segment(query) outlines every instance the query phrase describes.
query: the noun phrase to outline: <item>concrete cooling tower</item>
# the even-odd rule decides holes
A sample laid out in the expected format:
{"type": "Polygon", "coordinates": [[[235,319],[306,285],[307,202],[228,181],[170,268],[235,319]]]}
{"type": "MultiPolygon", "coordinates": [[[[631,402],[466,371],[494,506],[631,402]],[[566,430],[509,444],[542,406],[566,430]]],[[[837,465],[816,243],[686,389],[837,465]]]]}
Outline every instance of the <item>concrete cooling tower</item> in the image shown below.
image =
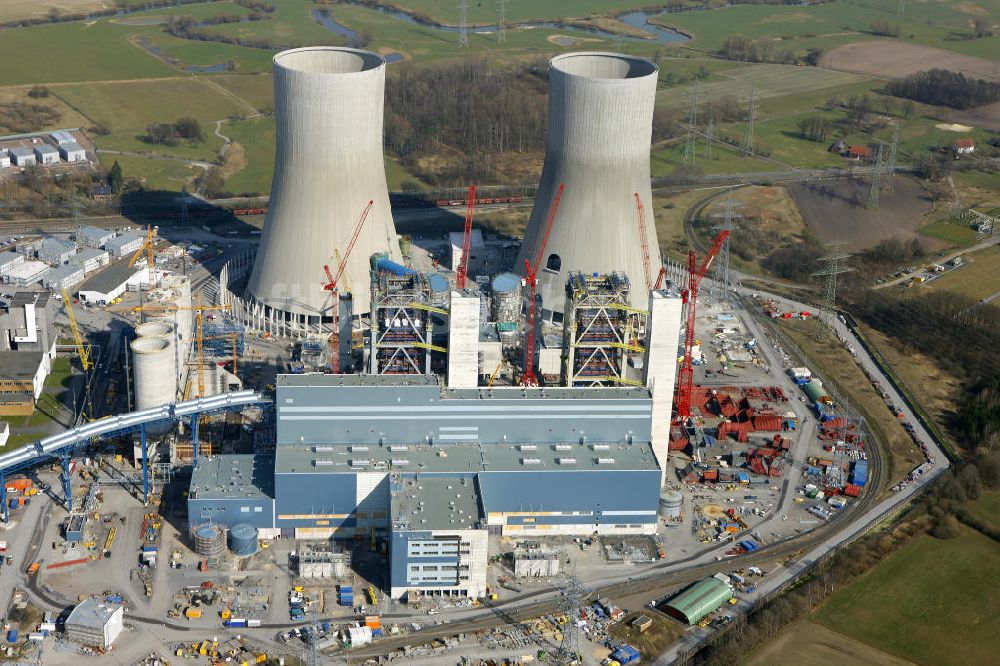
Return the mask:
{"type": "Polygon", "coordinates": [[[369,256],[376,252],[388,253],[394,260],[402,260],[390,209],[383,154],[383,120],[385,60],[375,53],[350,48],[312,47],[283,51],[273,58],[277,129],[275,166],[268,213],[246,294],[265,310],[264,317],[276,321],[294,322],[288,328],[314,327],[333,316],[336,305],[323,288],[326,281],[323,265],[336,269],[335,251],[345,253],[357,221],[370,200],[374,203],[349,260],[343,283],[353,284],[355,313],[369,311],[369,256]]]}
{"type": "Polygon", "coordinates": [[[542,178],[517,265],[523,276],[525,259],[533,260],[542,241],[546,219],[561,182],[566,186],[538,272],[538,290],[545,313],[563,313],[567,276],[577,270],[583,273],[625,271],[630,279],[632,305],[641,308],[648,306],[635,193],[639,193],[644,205],[652,277],[654,281],[661,262],[653,216],[650,187],[650,155],[653,113],[658,73],[657,65],[645,59],[612,53],[582,52],[557,56],[550,61],[549,83],[550,87],[548,137],[542,178]]]}

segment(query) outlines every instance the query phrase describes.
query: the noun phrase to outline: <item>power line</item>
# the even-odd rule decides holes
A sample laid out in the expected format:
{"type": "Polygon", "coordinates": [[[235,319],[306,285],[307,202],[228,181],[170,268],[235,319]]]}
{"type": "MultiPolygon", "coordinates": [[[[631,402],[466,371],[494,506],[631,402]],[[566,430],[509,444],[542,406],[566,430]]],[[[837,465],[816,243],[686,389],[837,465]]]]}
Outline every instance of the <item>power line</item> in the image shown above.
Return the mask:
{"type": "Polygon", "coordinates": [[[743,145],[743,155],[746,157],[752,157],[754,153],[754,129],[757,101],[756,86],[751,88],[751,95],[749,99],[748,118],[748,122],[745,131],[743,145]]]}
{"type": "Polygon", "coordinates": [[[559,663],[577,663],[579,658],[579,629],[576,620],[586,594],[577,576],[571,572],[567,577],[564,584],[560,588],[561,598],[561,610],[568,620],[562,627],[562,640],[559,651],[560,655],[559,663]]]}
{"type": "Polygon", "coordinates": [[[715,261],[715,273],[713,287],[713,295],[718,302],[728,302],[732,294],[731,288],[730,265],[730,245],[732,241],[732,233],[738,226],[734,215],[733,188],[730,187],[722,224],[713,227],[713,231],[720,231],[725,230],[730,232],[719,251],[715,261]]]}
{"type": "Polygon", "coordinates": [[[816,260],[826,264],[824,268],[813,273],[813,276],[826,278],[824,305],[828,311],[828,317],[817,316],[815,333],[817,337],[825,337],[832,328],[829,318],[833,316],[836,309],[836,301],[838,281],[836,276],[854,270],[849,267],[841,265],[841,262],[852,256],[841,249],[848,243],[841,241],[837,241],[826,245],[830,252],[816,260]]]}
{"type": "Polygon", "coordinates": [[[498,43],[505,44],[506,42],[506,4],[507,0],[498,0],[498,24],[497,39],[498,43]]]}
{"type": "Polygon", "coordinates": [[[707,160],[711,160],[712,154],[712,144],[714,140],[714,135],[715,129],[713,116],[709,114],[705,135],[705,156],[707,160]]]}
{"type": "Polygon", "coordinates": [[[459,26],[460,30],[458,44],[459,47],[469,47],[468,32],[468,24],[467,13],[468,5],[466,0],[460,0],[458,5],[459,13],[459,26]]]}
{"type": "Polygon", "coordinates": [[[693,86],[688,116],[688,125],[683,164],[693,164],[696,156],[699,89],[697,81],[693,86]]]}
{"type": "Polygon", "coordinates": [[[887,191],[891,193],[894,192],[894,187],[897,152],[900,127],[900,123],[898,121],[895,125],[892,140],[887,168],[887,191]]]}
{"type": "Polygon", "coordinates": [[[881,189],[884,165],[883,160],[884,144],[880,141],[876,148],[876,158],[871,173],[871,182],[866,209],[874,211],[879,209],[879,195],[881,189]]]}

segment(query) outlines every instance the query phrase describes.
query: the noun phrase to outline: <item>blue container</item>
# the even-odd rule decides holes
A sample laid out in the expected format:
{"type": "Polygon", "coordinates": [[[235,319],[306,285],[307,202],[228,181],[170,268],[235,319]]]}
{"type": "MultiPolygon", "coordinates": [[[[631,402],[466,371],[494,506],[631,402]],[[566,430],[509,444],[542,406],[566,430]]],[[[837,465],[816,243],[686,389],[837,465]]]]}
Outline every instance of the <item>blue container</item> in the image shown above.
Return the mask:
{"type": "Polygon", "coordinates": [[[247,627],[247,619],[231,619],[224,622],[224,626],[231,628],[238,628],[247,627]]]}
{"type": "Polygon", "coordinates": [[[6,639],[8,643],[16,643],[18,638],[18,632],[15,628],[8,631],[6,639]]]}

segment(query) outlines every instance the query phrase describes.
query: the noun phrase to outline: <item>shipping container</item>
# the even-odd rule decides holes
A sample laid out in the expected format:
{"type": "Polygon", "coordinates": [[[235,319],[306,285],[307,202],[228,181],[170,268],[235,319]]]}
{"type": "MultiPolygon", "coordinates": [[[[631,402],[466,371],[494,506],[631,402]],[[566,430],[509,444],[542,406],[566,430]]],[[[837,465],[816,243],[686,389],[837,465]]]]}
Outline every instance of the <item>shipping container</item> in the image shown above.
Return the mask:
{"type": "Polygon", "coordinates": [[[7,633],[6,639],[8,643],[16,643],[18,639],[18,631],[15,629],[10,629],[7,633]]]}
{"type": "Polygon", "coordinates": [[[258,619],[250,619],[248,620],[247,621],[247,626],[252,628],[255,627],[260,627],[262,622],[258,619]]]}
{"type": "Polygon", "coordinates": [[[238,618],[234,619],[227,620],[223,623],[225,627],[232,628],[242,628],[248,626],[247,619],[238,618]]]}

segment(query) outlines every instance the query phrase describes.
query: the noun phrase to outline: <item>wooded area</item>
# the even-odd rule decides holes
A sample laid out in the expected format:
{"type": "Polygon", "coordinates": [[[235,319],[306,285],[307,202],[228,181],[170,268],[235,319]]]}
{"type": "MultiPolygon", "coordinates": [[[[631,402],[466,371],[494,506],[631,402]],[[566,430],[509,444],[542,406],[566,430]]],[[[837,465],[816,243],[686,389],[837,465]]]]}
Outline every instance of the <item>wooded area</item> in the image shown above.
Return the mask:
{"type": "Polygon", "coordinates": [[[886,86],[886,91],[892,95],[930,104],[958,109],[967,109],[992,103],[1000,100],[1000,83],[967,77],[962,73],[939,69],[933,69],[891,80],[886,86]]]}

